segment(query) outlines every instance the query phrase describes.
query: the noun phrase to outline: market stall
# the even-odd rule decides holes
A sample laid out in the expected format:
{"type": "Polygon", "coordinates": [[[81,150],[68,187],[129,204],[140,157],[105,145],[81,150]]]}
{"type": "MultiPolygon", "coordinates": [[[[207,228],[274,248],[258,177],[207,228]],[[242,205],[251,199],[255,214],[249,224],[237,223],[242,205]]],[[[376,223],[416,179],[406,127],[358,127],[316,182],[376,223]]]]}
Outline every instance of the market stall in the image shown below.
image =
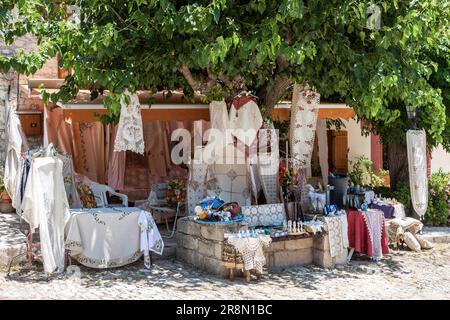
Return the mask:
{"type": "MultiPolygon", "coordinates": [[[[332,175],[314,187],[308,183],[311,176],[310,162],[315,140],[316,123],[320,122],[320,95],[310,90],[296,90],[290,118],[290,135],[284,150],[279,145],[280,138],[272,123],[262,118],[256,98],[249,92],[241,92],[228,101],[211,101],[207,119],[182,123],[164,118],[166,122],[156,119],[146,122],[138,95],[133,95],[129,102],[122,101],[121,119],[116,127],[93,121],[72,121],[78,118],[74,110],[45,109],[45,142],[56,146],[53,157],[60,158],[63,168],[56,173],[60,187],[55,188],[62,198],[67,198],[64,209],[56,210],[55,217],[59,219],[58,248],[58,272],[64,265],[60,249],[65,247],[71,258],[88,267],[97,268],[119,267],[135,262],[144,254],[144,266],[150,267],[151,252],[162,254],[165,245],[156,223],[164,222],[171,236],[176,233],[177,257],[199,268],[232,278],[242,272],[248,281],[252,272],[261,277],[265,268],[269,270],[312,263],[326,267],[346,263],[351,257],[348,250],[363,253],[377,261],[388,252],[382,206],[397,205],[377,198],[372,190],[351,194],[345,184],[330,186],[328,180],[336,182],[340,178],[332,175]],[[177,145],[169,142],[169,137],[177,128],[192,133],[191,141],[206,134],[208,139],[200,139],[201,143],[187,149],[188,162],[175,165],[169,155],[177,145]],[[148,193],[139,201],[122,190],[131,180],[135,187],[143,182],[148,193]],[[146,164],[145,170],[129,171],[129,162],[146,164]],[[175,219],[171,232],[168,218],[171,214],[175,219]],[[183,213],[188,216],[175,221],[183,213]],[[140,207],[126,207],[131,203],[140,207]],[[342,191],[346,198],[338,196],[342,191]],[[73,116],[68,122],[67,114],[73,116]]],[[[322,154],[327,150],[326,141],[321,136],[319,149],[322,154]]],[[[40,203],[38,195],[30,196],[28,202],[40,203]]],[[[45,268],[50,273],[56,270],[53,265],[45,268]]],[[[21,166],[17,171],[26,172],[21,166]]],[[[324,129],[322,122],[318,130],[324,129]]]]}

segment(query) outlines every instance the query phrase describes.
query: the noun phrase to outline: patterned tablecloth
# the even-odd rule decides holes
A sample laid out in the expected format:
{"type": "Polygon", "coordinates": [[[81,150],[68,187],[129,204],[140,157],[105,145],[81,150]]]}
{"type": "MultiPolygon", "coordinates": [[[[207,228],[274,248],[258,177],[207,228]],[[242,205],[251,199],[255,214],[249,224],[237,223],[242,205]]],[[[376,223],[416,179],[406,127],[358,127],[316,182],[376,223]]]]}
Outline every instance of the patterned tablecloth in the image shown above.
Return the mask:
{"type": "Polygon", "coordinates": [[[118,208],[75,209],[71,210],[71,217],[66,227],[66,236],[65,247],[69,250],[70,256],[82,264],[89,267],[96,268],[103,268],[120,267],[135,262],[144,254],[144,263],[146,267],[150,267],[149,258],[149,250],[162,255],[164,244],[156,225],[150,213],[135,207],[118,208]]]}
{"type": "Polygon", "coordinates": [[[347,210],[348,233],[349,243],[349,247],[354,248],[356,252],[363,253],[376,260],[379,260],[383,254],[388,254],[389,252],[388,242],[384,220],[384,215],[382,211],[378,210],[369,210],[366,214],[374,218],[369,220],[370,227],[367,222],[364,214],[362,211],[354,210],[347,210]]]}

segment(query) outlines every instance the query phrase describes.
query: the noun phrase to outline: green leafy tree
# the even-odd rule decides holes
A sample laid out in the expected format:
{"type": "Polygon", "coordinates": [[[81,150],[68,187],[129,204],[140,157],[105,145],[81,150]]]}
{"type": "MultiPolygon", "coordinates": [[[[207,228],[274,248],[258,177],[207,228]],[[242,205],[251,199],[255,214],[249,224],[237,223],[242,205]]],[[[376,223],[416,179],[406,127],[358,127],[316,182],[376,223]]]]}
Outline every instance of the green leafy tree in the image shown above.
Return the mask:
{"type": "Polygon", "coordinates": [[[421,110],[419,125],[427,131],[430,147],[440,143],[450,150],[449,133],[449,26],[450,0],[408,1],[388,0],[372,1],[350,0],[252,0],[248,1],[228,0],[198,1],[168,0],[0,0],[0,40],[9,44],[16,38],[30,33],[39,40],[39,50],[28,54],[20,52],[15,57],[0,57],[0,70],[5,71],[11,67],[22,73],[31,74],[37,71],[47,59],[59,55],[62,67],[73,71],[67,78],[59,92],[43,96],[47,101],[68,100],[75,97],[79,89],[90,89],[93,97],[109,92],[103,101],[114,120],[120,111],[118,100],[124,90],[146,89],[154,92],[162,90],[182,90],[188,98],[196,92],[204,94],[206,100],[226,98],[246,87],[259,97],[259,104],[267,118],[275,104],[287,93],[294,82],[314,88],[325,99],[337,98],[348,103],[373,131],[378,132],[389,143],[391,183],[407,179],[405,172],[404,130],[410,124],[406,121],[405,106],[411,105],[421,110]],[[67,10],[71,5],[79,8],[79,25],[67,18],[67,10]],[[369,6],[382,23],[373,28],[367,13],[369,6]],[[18,17],[11,18],[14,6],[18,17]]]}

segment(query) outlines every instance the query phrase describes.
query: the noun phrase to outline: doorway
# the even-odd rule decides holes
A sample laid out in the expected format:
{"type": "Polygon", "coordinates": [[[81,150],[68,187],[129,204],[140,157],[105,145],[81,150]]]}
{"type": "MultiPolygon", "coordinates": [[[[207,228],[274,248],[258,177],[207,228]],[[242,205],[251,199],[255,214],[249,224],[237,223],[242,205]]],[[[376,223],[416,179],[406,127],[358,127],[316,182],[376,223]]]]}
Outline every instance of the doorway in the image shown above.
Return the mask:
{"type": "Polygon", "coordinates": [[[348,174],[348,132],[346,131],[328,130],[327,134],[328,144],[328,149],[329,155],[328,157],[330,172],[344,174],[348,174]]]}

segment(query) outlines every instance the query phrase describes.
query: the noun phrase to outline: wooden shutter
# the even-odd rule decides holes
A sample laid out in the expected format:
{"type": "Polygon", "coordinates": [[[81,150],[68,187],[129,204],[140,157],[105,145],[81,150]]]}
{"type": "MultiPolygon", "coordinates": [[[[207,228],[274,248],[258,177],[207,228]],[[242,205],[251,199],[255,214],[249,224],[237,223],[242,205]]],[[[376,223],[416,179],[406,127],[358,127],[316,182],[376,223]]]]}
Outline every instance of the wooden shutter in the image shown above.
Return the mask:
{"type": "Polygon", "coordinates": [[[330,158],[329,156],[330,164],[330,171],[337,173],[348,173],[348,131],[342,131],[330,130],[329,133],[329,146],[330,158]]]}

